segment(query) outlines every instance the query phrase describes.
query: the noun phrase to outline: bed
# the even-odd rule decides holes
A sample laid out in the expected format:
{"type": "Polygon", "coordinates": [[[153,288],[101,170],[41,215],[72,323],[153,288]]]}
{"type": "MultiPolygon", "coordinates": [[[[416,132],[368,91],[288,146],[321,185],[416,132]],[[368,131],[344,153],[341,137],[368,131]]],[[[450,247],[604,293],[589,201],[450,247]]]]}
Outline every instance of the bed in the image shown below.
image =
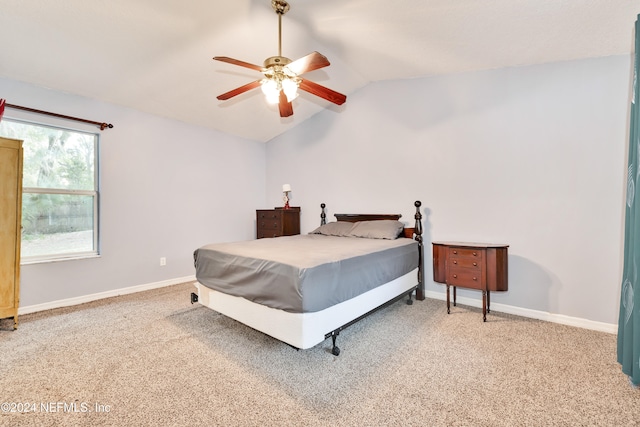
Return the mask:
{"type": "Polygon", "coordinates": [[[404,298],[412,305],[414,293],[417,300],[424,300],[423,257],[421,201],[415,201],[415,223],[414,227],[405,227],[399,220],[402,215],[358,214],[335,214],[336,221],[326,223],[326,204],[321,204],[320,227],[307,234],[228,243],[218,243],[202,246],[194,251],[194,264],[196,271],[196,292],[191,293],[191,302],[201,304],[298,349],[308,349],[332,337],[332,353],[337,356],[340,352],[335,341],[342,330],[375,311],[404,298]]]}

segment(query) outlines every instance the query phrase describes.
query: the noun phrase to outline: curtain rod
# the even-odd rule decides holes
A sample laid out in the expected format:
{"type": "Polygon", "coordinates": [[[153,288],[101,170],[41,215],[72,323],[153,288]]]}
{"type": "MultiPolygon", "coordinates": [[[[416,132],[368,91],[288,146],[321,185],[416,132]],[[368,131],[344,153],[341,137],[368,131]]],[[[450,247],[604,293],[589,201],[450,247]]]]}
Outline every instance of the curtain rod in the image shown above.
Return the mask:
{"type": "Polygon", "coordinates": [[[35,109],[30,108],[16,105],[7,103],[4,105],[8,108],[12,108],[40,114],[47,115],[60,118],[77,121],[96,125],[100,127],[100,130],[104,130],[106,128],[113,128],[113,125],[102,122],[98,122],[69,116],[35,109]]]}

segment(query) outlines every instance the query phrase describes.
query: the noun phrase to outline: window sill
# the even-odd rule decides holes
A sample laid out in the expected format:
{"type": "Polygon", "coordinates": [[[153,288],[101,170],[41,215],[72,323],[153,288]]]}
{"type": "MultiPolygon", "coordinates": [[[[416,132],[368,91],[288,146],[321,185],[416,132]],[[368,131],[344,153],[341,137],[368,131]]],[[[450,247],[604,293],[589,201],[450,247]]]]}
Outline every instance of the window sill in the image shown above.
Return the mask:
{"type": "Polygon", "coordinates": [[[54,258],[33,259],[21,260],[20,264],[21,266],[26,265],[40,264],[61,262],[66,261],[72,261],[88,259],[100,258],[102,256],[99,254],[88,254],[86,255],[62,256],[54,258]]]}

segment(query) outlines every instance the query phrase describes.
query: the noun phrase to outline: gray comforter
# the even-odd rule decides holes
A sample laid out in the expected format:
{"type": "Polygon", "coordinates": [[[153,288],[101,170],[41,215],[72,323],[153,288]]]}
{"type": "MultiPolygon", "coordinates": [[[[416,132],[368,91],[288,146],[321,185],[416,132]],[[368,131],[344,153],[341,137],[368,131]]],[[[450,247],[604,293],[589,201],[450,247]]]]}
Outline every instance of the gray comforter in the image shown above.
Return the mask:
{"type": "Polygon", "coordinates": [[[260,304],[290,312],[301,313],[318,311],[347,300],[408,273],[418,267],[418,250],[416,241],[406,238],[391,240],[342,237],[309,234],[230,243],[210,244],[197,249],[194,254],[197,281],[214,290],[245,298],[260,304]]]}

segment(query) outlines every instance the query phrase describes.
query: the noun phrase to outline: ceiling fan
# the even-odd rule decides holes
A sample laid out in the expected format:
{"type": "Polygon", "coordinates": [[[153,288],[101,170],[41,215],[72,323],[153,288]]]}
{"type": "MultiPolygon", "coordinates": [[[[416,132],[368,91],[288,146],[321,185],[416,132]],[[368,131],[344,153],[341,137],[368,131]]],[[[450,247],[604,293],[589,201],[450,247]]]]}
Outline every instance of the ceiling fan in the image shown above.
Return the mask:
{"type": "Polygon", "coordinates": [[[279,28],[278,35],[278,55],[266,59],[263,66],[256,65],[224,56],[217,56],[212,59],[255,70],[264,74],[264,78],[252,82],[217,96],[218,100],[226,100],[261,86],[268,102],[272,104],[278,104],[281,118],[293,115],[292,101],[298,96],[297,90],[299,89],[320,97],[341,106],[346,100],[346,96],[333,90],[301,77],[302,74],[331,65],[326,57],[318,52],[313,52],[294,61],[282,56],[281,42],[282,30],[282,16],[291,8],[285,0],[272,0],[271,4],[278,17],[279,28]]]}

